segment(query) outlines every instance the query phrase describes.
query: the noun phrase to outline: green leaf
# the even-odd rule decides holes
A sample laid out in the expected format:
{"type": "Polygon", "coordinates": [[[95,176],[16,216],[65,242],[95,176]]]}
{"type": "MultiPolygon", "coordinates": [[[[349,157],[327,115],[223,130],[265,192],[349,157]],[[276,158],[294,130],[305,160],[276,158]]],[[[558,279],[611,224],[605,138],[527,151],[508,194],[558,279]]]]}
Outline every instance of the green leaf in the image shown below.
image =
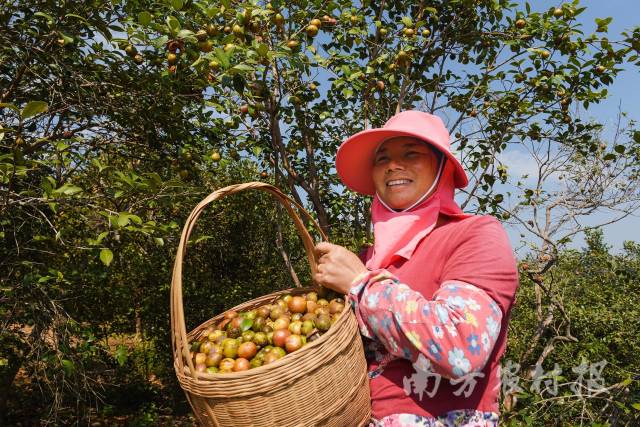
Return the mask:
{"type": "Polygon", "coordinates": [[[238,64],[228,70],[230,74],[239,73],[246,73],[254,71],[254,68],[246,64],[238,64]]]}
{"type": "Polygon", "coordinates": [[[268,47],[266,44],[262,43],[258,45],[257,51],[260,56],[264,57],[267,55],[268,51],[268,47]]]}
{"type": "Polygon", "coordinates": [[[631,404],[632,407],[637,410],[640,411],[640,402],[636,402],[636,403],[631,404]]]}
{"type": "Polygon", "coordinates": [[[43,101],[29,101],[23,109],[21,113],[22,119],[26,119],[47,111],[48,107],[47,103],[43,101]]]}
{"type": "Polygon", "coordinates": [[[122,344],[118,344],[118,345],[115,352],[114,357],[119,365],[122,366],[126,363],[128,356],[128,351],[126,346],[122,344]]]}
{"type": "Polygon", "coordinates": [[[107,248],[103,248],[100,253],[100,259],[104,265],[108,267],[111,263],[113,259],[113,254],[111,250],[107,248]]]}
{"type": "Polygon", "coordinates": [[[0,103],[0,108],[8,108],[13,110],[17,113],[21,112],[20,111],[18,107],[13,104],[9,103],[0,103]]]}
{"type": "Polygon", "coordinates": [[[616,145],[614,148],[614,149],[617,153],[622,154],[625,152],[625,146],[623,145],[616,145]]]}
{"type": "Polygon", "coordinates": [[[72,17],[80,20],[84,22],[87,26],[91,26],[91,23],[85,18],[79,15],[75,14],[67,14],[66,17],[72,17]]]}
{"type": "Polygon", "coordinates": [[[177,34],[180,31],[181,27],[180,23],[177,18],[176,19],[174,16],[170,16],[166,18],[166,22],[168,27],[170,31],[173,35],[177,34]]]}
{"type": "Polygon", "coordinates": [[[164,246],[164,240],[162,238],[158,237],[154,237],[154,239],[155,243],[159,246],[164,246]]]}
{"type": "Polygon", "coordinates": [[[153,17],[152,16],[150,12],[146,11],[143,11],[138,14],[138,22],[143,26],[148,26],[151,22],[153,17]]]}
{"type": "Polygon", "coordinates": [[[252,327],[253,323],[253,320],[246,318],[241,321],[241,328],[243,332],[248,330],[252,327]]]}
{"type": "Polygon", "coordinates": [[[413,23],[410,17],[406,16],[405,16],[403,17],[402,18],[402,23],[407,27],[412,27],[413,25],[413,23]]]}
{"type": "Polygon", "coordinates": [[[174,9],[176,10],[180,10],[183,8],[184,4],[183,0],[171,0],[171,4],[174,9]]]}
{"type": "Polygon", "coordinates": [[[53,194],[58,195],[65,195],[70,196],[79,193],[83,191],[83,189],[77,186],[67,183],[65,184],[59,188],[53,191],[53,194]]]}
{"type": "Polygon", "coordinates": [[[62,367],[66,375],[71,375],[75,371],[75,367],[72,361],[67,359],[62,359],[61,362],[62,367]]]}
{"type": "Polygon", "coordinates": [[[195,41],[196,39],[195,34],[194,32],[189,30],[183,29],[178,32],[177,37],[177,38],[182,39],[187,39],[191,41],[195,41]]]}
{"type": "Polygon", "coordinates": [[[616,156],[612,153],[608,153],[602,158],[606,161],[615,160],[616,156]]]}
{"type": "Polygon", "coordinates": [[[634,131],[633,138],[636,143],[640,144],[640,131],[634,131]]]}
{"type": "Polygon", "coordinates": [[[37,17],[41,17],[46,19],[48,24],[50,25],[53,24],[54,20],[54,18],[50,15],[43,12],[37,12],[32,16],[37,17]]]}

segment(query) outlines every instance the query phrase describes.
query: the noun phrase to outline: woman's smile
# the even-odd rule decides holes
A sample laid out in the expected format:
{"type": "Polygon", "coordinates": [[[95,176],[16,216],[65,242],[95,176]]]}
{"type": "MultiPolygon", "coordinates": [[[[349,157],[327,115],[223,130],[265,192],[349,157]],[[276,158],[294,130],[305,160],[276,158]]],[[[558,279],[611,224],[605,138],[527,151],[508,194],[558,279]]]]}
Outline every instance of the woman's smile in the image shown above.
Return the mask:
{"type": "Polygon", "coordinates": [[[435,179],[438,167],[438,157],[429,145],[415,138],[409,137],[398,137],[386,141],[380,146],[375,155],[372,175],[377,194],[385,204],[394,209],[404,209],[410,206],[423,196],[435,179]]]}

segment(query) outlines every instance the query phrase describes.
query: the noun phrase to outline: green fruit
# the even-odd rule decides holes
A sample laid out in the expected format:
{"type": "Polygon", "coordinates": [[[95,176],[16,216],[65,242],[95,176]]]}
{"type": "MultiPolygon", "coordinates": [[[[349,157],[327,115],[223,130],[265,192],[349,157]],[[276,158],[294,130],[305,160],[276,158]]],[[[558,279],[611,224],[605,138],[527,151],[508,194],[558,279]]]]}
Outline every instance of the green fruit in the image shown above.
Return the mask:
{"type": "Polygon", "coordinates": [[[223,353],[226,358],[233,358],[237,357],[238,349],[239,345],[237,340],[231,338],[227,338],[222,342],[223,353]]]}
{"type": "Polygon", "coordinates": [[[248,330],[244,332],[243,331],[241,338],[242,336],[242,341],[245,342],[253,341],[255,334],[256,333],[252,330],[248,330]]]}
{"type": "Polygon", "coordinates": [[[207,38],[208,34],[206,30],[204,29],[200,29],[202,30],[198,30],[196,34],[196,37],[198,41],[205,41],[207,38]]]}
{"type": "Polygon", "coordinates": [[[302,324],[301,329],[301,333],[307,336],[315,329],[315,325],[313,321],[311,320],[305,320],[302,324]]]}
{"type": "Polygon", "coordinates": [[[266,345],[268,342],[267,334],[263,332],[256,332],[253,338],[253,341],[256,345],[261,347],[266,345]]]}
{"type": "Polygon", "coordinates": [[[280,317],[284,314],[284,310],[282,307],[278,306],[274,306],[271,310],[270,315],[271,320],[275,320],[274,321],[280,317]]]}
{"type": "Polygon", "coordinates": [[[270,353],[275,354],[279,357],[278,358],[284,357],[286,354],[286,352],[284,348],[280,347],[273,347],[270,352],[270,353]]]}
{"type": "Polygon", "coordinates": [[[210,341],[206,341],[202,343],[199,349],[200,352],[203,353],[207,354],[211,351],[213,347],[213,343],[210,341]]]}
{"type": "Polygon", "coordinates": [[[214,374],[219,373],[219,369],[217,367],[213,366],[209,366],[206,370],[207,373],[210,374],[214,374]]]}
{"type": "Polygon", "coordinates": [[[218,29],[216,25],[212,24],[208,24],[206,28],[206,31],[209,36],[216,36],[218,33],[218,29]]]}
{"type": "Polygon", "coordinates": [[[554,17],[559,18],[563,16],[564,14],[563,9],[559,7],[554,9],[553,14],[554,17]]]}
{"type": "Polygon", "coordinates": [[[262,317],[264,318],[269,317],[271,311],[271,307],[268,305],[263,305],[257,309],[257,313],[258,317],[262,317]]]}
{"type": "Polygon", "coordinates": [[[256,318],[253,322],[252,329],[254,332],[258,332],[262,330],[266,324],[266,319],[263,317],[256,317],[256,318]]]}
{"type": "Polygon", "coordinates": [[[323,314],[319,314],[315,322],[316,327],[321,331],[326,331],[330,328],[331,324],[331,319],[329,315],[323,314]]]}
{"type": "Polygon", "coordinates": [[[125,50],[125,52],[128,56],[133,57],[138,53],[136,48],[132,45],[127,45],[124,50],[125,50]]]}
{"type": "Polygon", "coordinates": [[[235,360],[232,358],[225,358],[220,361],[219,366],[219,372],[221,373],[225,373],[232,372],[235,365],[235,360]]]}
{"type": "Polygon", "coordinates": [[[300,321],[294,321],[290,323],[288,328],[291,333],[296,335],[300,335],[302,332],[301,333],[303,323],[300,321]]]}
{"type": "Polygon", "coordinates": [[[256,368],[262,366],[263,364],[263,359],[261,358],[254,357],[254,358],[250,360],[250,369],[256,368]]]}
{"type": "Polygon", "coordinates": [[[306,27],[306,34],[310,37],[315,37],[318,33],[319,30],[317,26],[311,24],[306,27]]]}
{"type": "Polygon", "coordinates": [[[232,28],[233,35],[240,36],[244,35],[244,31],[243,27],[237,24],[235,24],[232,28]]]}

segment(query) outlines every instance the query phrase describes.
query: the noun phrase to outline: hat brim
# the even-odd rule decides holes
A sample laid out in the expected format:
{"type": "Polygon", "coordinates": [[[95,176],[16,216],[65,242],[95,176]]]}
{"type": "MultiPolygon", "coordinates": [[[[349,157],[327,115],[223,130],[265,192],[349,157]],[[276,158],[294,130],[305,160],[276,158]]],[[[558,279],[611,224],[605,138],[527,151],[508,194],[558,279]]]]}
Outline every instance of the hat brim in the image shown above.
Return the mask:
{"type": "Polygon", "coordinates": [[[443,153],[454,166],[454,184],[456,188],[464,188],[468,183],[468,178],[460,162],[450,151],[433,140],[428,139],[422,134],[382,128],[363,130],[345,140],[339,148],[336,155],[336,167],[339,177],[346,186],[352,190],[365,195],[375,195],[375,188],[372,177],[372,172],[375,152],[381,142],[390,138],[404,136],[416,138],[429,144],[443,153]]]}

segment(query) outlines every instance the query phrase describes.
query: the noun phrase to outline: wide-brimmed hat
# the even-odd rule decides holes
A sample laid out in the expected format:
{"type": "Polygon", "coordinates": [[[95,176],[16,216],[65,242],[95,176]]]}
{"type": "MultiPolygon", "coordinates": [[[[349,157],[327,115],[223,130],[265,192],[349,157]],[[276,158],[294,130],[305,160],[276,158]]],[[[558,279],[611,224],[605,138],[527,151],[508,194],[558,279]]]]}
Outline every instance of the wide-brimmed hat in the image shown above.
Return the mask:
{"type": "Polygon", "coordinates": [[[404,136],[417,138],[431,145],[443,153],[454,166],[454,184],[456,188],[464,188],[469,182],[461,163],[451,152],[448,131],[439,117],[425,112],[409,110],[397,114],[389,119],[382,128],[364,130],[346,139],[338,149],[336,157],[336,166],[338,174],[345,185],[358,193],[369,195],[375,195],[375,189],[372,174],[375,152],[382,142],[391,138],[404,136]]]}

